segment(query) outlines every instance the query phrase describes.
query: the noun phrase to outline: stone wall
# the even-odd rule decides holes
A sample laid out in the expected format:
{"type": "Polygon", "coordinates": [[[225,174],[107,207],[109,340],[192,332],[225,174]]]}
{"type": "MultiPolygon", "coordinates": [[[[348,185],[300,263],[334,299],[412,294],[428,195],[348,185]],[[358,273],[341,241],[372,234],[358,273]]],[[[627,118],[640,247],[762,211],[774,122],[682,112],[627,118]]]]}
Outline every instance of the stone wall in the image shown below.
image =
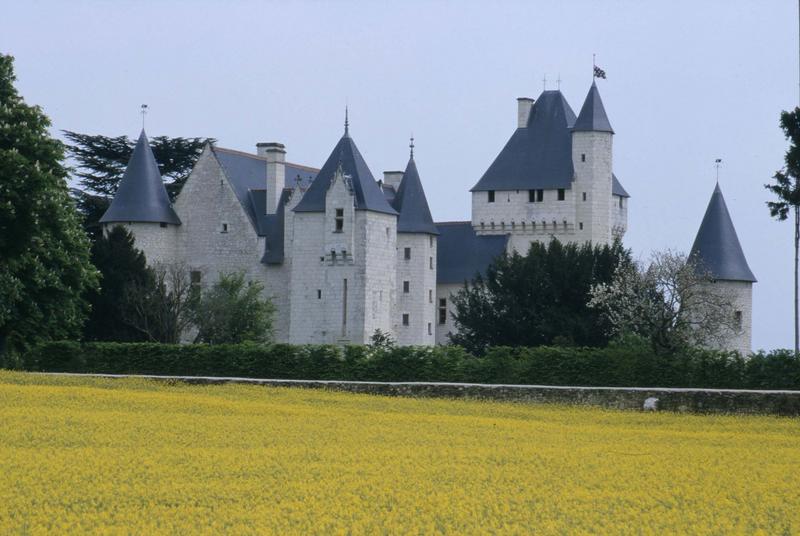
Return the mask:
{"type": "Polygon", "coordinates": [[[437,241],[435,236],[422,233],[397,233],[397,293],[395,323],[397,343],[401,345],[432,345],[435,341],[436,276],[436,251],[437,241]],[[410,259],[405,258],[405,248],[410,248],[410,259]],[[408,315],[408,325],[403,325],[403,315],[408,315]],[[408,282],[408,292],[405,292],[405,282],[408,282]]]}
{"type": "Polygon", "coordinates": [[[488,400],[528,403],[545,403],[569,405],[596,406],[612,409],[642,411],[646,404],[657,411],[665,411],[699,413],[766,414],[789,416],[800,416],[800,391],[711,390],[705,389],[582,387],[439,383],[403,382],[364,382],[285,380],[218,377],[167,376],[94,374],[44,373],[42,374],[89,376],[110,378],[141,377],[170,382],[179,381],[194,384],[216,384],[235,383],[279,387],[317,388],[377,395],[488,400]]]}
{"type": "Polygon", "coordinates": [[[436,311],[435,323],[436,327],[436,344],[444,345],[450,343],[449,334],[458,332],[452,315],[455,311],[451,297],[463,288],[463,283],[457,283],[455,284],[439,284],[436,288],[436,299],[435,303],[436,311]],[[447,310],[445,323],[439,324],[439,313],[441,300],[445,300],[445,306],[447,310]]]}

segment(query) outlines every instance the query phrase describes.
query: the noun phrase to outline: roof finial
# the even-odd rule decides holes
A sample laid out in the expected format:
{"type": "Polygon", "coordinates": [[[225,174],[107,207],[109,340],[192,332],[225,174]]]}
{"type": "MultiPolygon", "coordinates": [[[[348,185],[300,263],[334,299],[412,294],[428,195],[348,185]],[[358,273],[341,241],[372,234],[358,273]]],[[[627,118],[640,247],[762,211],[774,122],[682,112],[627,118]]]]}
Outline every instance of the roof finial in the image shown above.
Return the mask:
{"type": "Polygon", "coordinates": [[[141,110],[140,112],[142,116],[142,130],[144,130],[145,126],[145,117],[147,113],[148,109],[148,105],[146,104],[141,104],[141,110]]]}
{"type": "Polygon", "coordinates": [[[345,112],[345,124],[344,122],[345,130],[345,136],[349,135],[349,121],[348,106],[346,103],[345,112]]]}
{"type": "Polygon", "coordinates": [[[414,155],[414,146],[415,148],[414,141],[414,137],[412,132],[410,139],[410,145],[409,143],[410,150],[410,158],[413,159],[414,155]]]}
{"type": "Polygon", "coordinates": [[[716,180],[717,186],[719,183],[719,170],[721,163],[722,165],[722,159],[718,157],[715,161],[716,173],[716,180]]]}

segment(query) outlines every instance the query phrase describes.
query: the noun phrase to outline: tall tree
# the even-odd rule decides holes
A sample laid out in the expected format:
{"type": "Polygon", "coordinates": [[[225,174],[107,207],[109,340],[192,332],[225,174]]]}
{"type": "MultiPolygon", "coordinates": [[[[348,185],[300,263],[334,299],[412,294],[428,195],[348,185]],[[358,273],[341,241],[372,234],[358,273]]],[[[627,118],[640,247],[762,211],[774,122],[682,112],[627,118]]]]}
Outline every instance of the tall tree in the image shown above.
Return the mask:
{"type": "MultiPolygon", "coordinates": [[[[67,144],[68,154],[77,162],[77,167],[73,171],[82,188],[77,197],[78,206],[85,218],[84,226],[92,238],[96,239],[100,234],[98,221],[108,207],[123,175],[136,143],[126,136],[113,137],[85,134],[64,130],[64,135],[71,143],[67,144]]],[[[151,139],[150,144],[162,176],[165,180],[170,199],[175,200],[203,148],[208,143],[214,144],[216,140],[212,138],[190,138],[159,136],[151,139]]]]}
{"type": "Polygon", "coordinates": [[[485,276],[479,276],[467,284],[453,299],[455,310],[454,315],[458,333],[451,336],[451,340],[473,352],[482,353],[487,347],[496,345],[535,346],[548,344],[603,345],[608,341],[608,328],[600,312],[589,308],[590,290],[593,285],[611,281],[619,263],[630,262],[630,254],[618,243],[602,246],[562,244],[556,239],[547,244],[533,243],[525,256],[516,252],[497,258],[488,269],[485,276]]]}
{"type": "Polygon", "coordinates": [[[766,188],[776,195],[779,201],[771,201],[767,202],[771,215],[780,221],[786,221],[793,211],[794,223],[794,345],[795,355],[800,355],[800,308],[798,282],[798,256],[800,251],[800,107],[791,112],[783,111],[780,118],[780,125],[786,137],[790,144],[785,156],[785,166],[774,174],[774,184],[765,184],[766,188]]]}
{"type": "Polygon", "coordinates": [[[115,226],[108,234],[97,239],[92,247],[91,260],[100,272],[101,276],[100,288],[89,292],[87,297],[92,307],[90,315],[84,329],[84,338],[88,340],[125,342],[134,341],[148,341],[149,337],[129,324],[128,320],[130,304],[127,299],[128,289],[132,286],[139,288],[152,288],[156,285],[152,272],[148,270],[144,254],[135,248],[133,236],[122,226],[115,226]]]}
{"type": "Polygon", "coordinates": [[[63,145],[48,134],[49,120],[39,107],[26,105],[14,86],[13,57],[0,54],[0,351],[21,349],[34,342],[47,339],[65,339],[78,337],[89,307],[84,294],[97,285],[98,276],[89,259],[89,242],[81,229],[79,217],[67,188],[63,145]]]}

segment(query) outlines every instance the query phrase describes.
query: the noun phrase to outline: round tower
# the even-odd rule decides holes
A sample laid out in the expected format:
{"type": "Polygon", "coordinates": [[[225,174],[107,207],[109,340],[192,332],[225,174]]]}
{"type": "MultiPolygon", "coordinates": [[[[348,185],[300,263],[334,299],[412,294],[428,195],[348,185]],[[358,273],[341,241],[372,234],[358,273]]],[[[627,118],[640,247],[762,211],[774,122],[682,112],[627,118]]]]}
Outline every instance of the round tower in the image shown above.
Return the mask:
{"type": "Polygon", "coordinates": [[[708,342],[707,346],[727,350],[736,350],[746,356],[752,352],[752,285],[757,281],[749,267],[745,257],[719,185],[717,184],[712,195],[689,256],[702,276],[711,278],[712,282],[708,283],[729,296],[732,304],[732,319],[730,333],[725,333],[724,343],[708,342]]]}
{"type": "Polygon", "coordinates": [[[100,220],[105,234],[115,225],[122,225],[132,233],[137,248],[143,251],[149,264],[173,262],[175,251],[175,230],[182,223],[174,211],[144,130],[142,130],[118,188],[110,206],[100,220]]]}
{"type": "Polygon", "coordinates": [[[574,197],[576,205],[576,233],[577,241],[590,241],[595,244],[604,244],[613,241],[612,202],[612,142],[614,133],[605,111],[596,83],[593,82],[578,116],[572,128],[572,156],[575,175],[574,190],[574,197]]]}
{"type": "Polygon", "coordinates": [[[437,239],[439,232],[433,221],[415,162],[413,152],[414,146],[412,137],[410,147],[410,157],[405,171],[392,203],[398,213],[397,228],[397,326],[395,331],[398,343],[402,345],[433,345],[435,341],[436,286],[437,280],[437,239]]]}

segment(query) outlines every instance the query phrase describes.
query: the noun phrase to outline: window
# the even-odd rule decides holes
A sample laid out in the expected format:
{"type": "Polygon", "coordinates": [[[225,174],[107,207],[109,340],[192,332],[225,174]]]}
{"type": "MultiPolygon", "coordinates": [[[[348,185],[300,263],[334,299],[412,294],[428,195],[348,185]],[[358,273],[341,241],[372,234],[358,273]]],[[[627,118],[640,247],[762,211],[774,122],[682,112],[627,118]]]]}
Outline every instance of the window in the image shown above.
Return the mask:
{"type": "Polygon", "coordinates": [[[167,227],[167,223],[163,222],[160,222],[160,226],[161,228],[165,228],[167,227]]]}
{"type": "Polygon", "coordinates": [[[343,232],[344,216],[344,212],[342,208],[336,208],[335,211],[335,232],[343,232]]]}
{"type": "Polygon", "coordinates": [[[433,303],[433,296],[432,291],[433,290],[429,289],[429,303],[433,303]]]}
{"type": "Polygon", "coordinates": [[[583,222],[579,222],[579,229],[582,230],[583,230],[583,222]]]}
{"type": "Polygon", "coordinates": [[[193,286],[199,285],[201,283],[202,273],[199,271],[191,271],[190,274],[190,284],[193,286]]]}
{"type": "Polygon", "coordinates": [[[536,198],[536,190],[528,190],[528,201],[531,202],[535,202],[536,198]]]}
{"type": "Polygon", "coordinates": [[[495,201],[495,191],[493,190],[489,190],[488,193],[488,202],[490,203],[494,203],[495,201]]]}
{"type": "Polygon", "coordinates": [[[408,313],[404,313],[402,316],[402,325],[404,326],[408,326],[409,324],[409,315],[408,313]]]}
{"type": "Polygon", "coordinates": [[[221,226],[221,233],[228,233],[228,223],[224,222],[223,222],[221,226]]]}
{"type": "Polygon", "coordinates": [[[619,198],[619,208],[622,209],[623,207],[623,198],[621,195],[619,198]]]}
{"type": "Polygon", "coordinates": [[[584,162],[586,161],[586,156],[585,154],[581,154],[581,161],[584,162]]]}
{"type": "Polygon", "coordinates": [[[567,224],[568,225],[566,220],[565,220],[561,223],[563,223],[563,227],[566,231],[567,228],[567,224]]]}
{"type": "Polygon", "coordinates": [[[587,199],[587,194],[588,193],[584,192],[582,194],[582,201],[584,201],[584,203],[587,199]]]}
{"type": "Polygon", "coordinates": [[[410,247],[406,247],[405,249],[404,247],[404,259],[406,260],[410,260],[411,258],[411,249],[410,247]]]}
{"type": "Polygon", "coordinates": [[[318,289],[317,292],[317,299],[321,299],[322,295],[322,293],[321,289],[318,289]]]}
{"type": "Polygon", "coordinates": [[[734,318],[735,324],[737,330],[741,330],[742,329],[743,319],[743,314],[741,310],[737,310],[734,314],[734,318]]]}
{"type": "Polygon", "coordinates": [[[409,293],[410,291],[410,282],[408,281],[403,281],[403,293],[409,293]]]}
{"type": "Polygon", "coordinates": [[[490,226],[492,230],[493,229],[495,228],[495,224],[492,220],[492,222],[490,222],[490,226]]]}
{"type": "Polygon", "coordinates": [[[428,335],[432,335],[432,325],[429,321],[429,323],[427,323],[427,327],[428,335]]]}
{"type": "Polygon", "coordinates": [[[537,190],[536,191],[536,196],[537,202],[542,202],[543,200],[544,189],[539,189],[537,190]]]}
{"type": "Polygon", "coordinates": [[[429,258],[429,269],[434,269],[433,262],[433,258],[431,255],[429,258]]]}
{"type": "Polygon", "coordinates": [[[557,192],[558,196],[558,200],[561,201],[565,200],[565,189],[558,189],[557,192]]]}
{"type": "Polygon", "coordinates": [[[431,234],[429,237],[429,247],[431,247],[431,249],[434,245],[434,238],[431,234]]]}
{"type": "Polygon", "coordinates": [[[439,301],[438,318],[438,322],[440,326],[446,324],[447,316],[447,300],[444,298],[440,298],[439,301]]]}

